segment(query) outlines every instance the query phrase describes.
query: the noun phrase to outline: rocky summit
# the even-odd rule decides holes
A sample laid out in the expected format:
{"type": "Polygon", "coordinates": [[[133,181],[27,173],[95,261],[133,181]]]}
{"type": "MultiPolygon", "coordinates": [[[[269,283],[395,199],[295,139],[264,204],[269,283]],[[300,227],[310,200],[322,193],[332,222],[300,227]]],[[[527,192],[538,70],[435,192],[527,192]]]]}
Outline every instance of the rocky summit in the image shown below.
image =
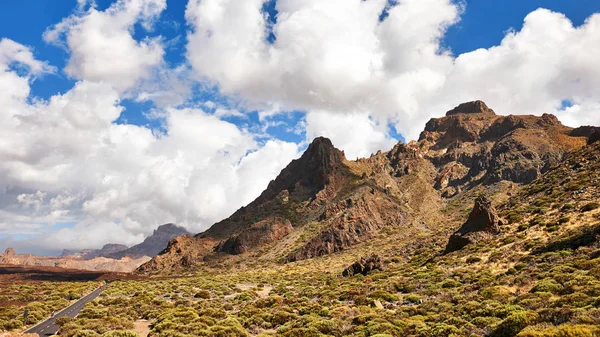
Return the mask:
{"type": "Polygon", "coordinates": [[[446,233],[447,252],[462,248],[465,244],[487,238],[498,230],[498,219],[494,212],[492,202],[509,198],[511,192],[536,180],[562,161],[566,154],[585,146],[595,129],[574,129],[565,126],[553,115],[498,115],[481,100],[462,104],[447,112],[444,117],[430,119],[417,141],[406,144],[400,142],[388,152],[381,152],[351,162],[326,138],[316,138],[299,159],[293,161],[272,181],[258,198],[199,235],[175,238],[160,254],[138,269],[138,273],[159,273],[192,270],[209,261],[224,261],[231,255],[260,255],[260,260],[288,263],[337,253],[366,242],[370,242],[387,232],[397,233],[399,239],[423,236],[423,242],[415,242],[397,249],[412,250],[438,236],[427,233],[446,233]],[[478,198],[469,218],[460,229],[451,225],[460,219],[452,218],[445,210],[447,204],[461,200],[475,200],[478,193],[490,193],[494,198],[478,198]]]}

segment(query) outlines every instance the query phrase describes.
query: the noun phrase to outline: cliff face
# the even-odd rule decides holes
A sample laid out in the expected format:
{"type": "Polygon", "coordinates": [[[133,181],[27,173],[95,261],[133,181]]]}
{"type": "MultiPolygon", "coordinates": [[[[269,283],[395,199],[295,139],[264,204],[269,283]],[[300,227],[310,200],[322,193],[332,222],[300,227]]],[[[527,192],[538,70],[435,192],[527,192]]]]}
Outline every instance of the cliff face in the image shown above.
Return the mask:
{"type": "Polygon", "coordinates": [[[193,237],[179,237],[172,241],[167,248],[151,261],[140,268],[138,272],[156,272],[180,270],[197,265],[220,254],[247,254],[255,250],[279,252],[275,260],[291,262],[340,252],[375,237],[387,227],[404,228],[407,236],[417,233],[414,224],[434,222],[434,216],[446,203],[444,199],[460,197],[472,189],[506,183],[519,185],[528,184],[562,160],[565,154],[586,144],[587,138],[564,126],[553,115],[533,116],[500,116],[480,101],[463,104],[447,112],[445,117],[430,120],[418,140],[407,144],[399,143],[390,151],[354,161],[347,161],[342,153],[326,138],[316,138],[300,158],[291,162],[257,199],[206,231],[193,237]]]}

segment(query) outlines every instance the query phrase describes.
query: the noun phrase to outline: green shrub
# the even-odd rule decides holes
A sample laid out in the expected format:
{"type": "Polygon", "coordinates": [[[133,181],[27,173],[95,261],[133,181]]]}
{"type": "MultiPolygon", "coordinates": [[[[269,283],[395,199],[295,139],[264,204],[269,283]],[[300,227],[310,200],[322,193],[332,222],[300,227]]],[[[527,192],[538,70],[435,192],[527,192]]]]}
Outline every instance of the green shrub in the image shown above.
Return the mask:
{"type": "Polygon", "coordinates": [[[536,283],[536,284],[531,290],[532,293],[541,292],[547,292],[555,294],[559,294],[562,290],[563,288],[564,287],[555,280],[551,278],[546,278],[542,280],[536,283]]]}
{"type": "Polygon", "coordinates": [[[600,208],[600,203],[594,202],[584,205],[581,209],[581,212],[587,212],[595,210],[599,208],[600,208]]]}
{"type": "Polygon", "coordinates": [[[492,337],[513,337],[515,336],[524,329],[529,326],[536,324],[538,319],[538,315],[533,312],[520,311],[512,314],[502,321],[492,332],[489,336],[492,337]]]}

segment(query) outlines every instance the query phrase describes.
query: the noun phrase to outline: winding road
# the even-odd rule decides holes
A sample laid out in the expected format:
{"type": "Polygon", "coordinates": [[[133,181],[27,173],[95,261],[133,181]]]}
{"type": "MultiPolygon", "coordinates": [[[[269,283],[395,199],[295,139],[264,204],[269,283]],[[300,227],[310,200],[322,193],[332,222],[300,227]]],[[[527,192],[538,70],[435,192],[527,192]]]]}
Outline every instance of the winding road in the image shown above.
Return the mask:
{"type": "Polygon", "coordinates": [[[93,300],[99,296],[102,291],[107,287],[104,285],[95,290],[89,294],[83,297],[68,307],[58,312],[50,318],[36,325],[25,331],[25,333],[37,334],[42,337],[47,336],[53,335],[57,333],[60,327],[56,323],[56,319],[62,317],[70,317],[75,318],[83,308],[88,302],[93,300]]]}

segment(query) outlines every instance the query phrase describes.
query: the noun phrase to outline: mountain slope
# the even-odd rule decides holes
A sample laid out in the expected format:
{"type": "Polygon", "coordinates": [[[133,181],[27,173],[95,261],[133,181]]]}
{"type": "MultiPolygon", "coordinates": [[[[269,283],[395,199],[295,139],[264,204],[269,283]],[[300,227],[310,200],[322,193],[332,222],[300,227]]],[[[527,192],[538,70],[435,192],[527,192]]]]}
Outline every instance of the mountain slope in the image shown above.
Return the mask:
{"type": "Polygon", "coordinates": [[[380,232],[395,233],[397,240],[415,243],[415,238],[443,238],[456,229],[457,213],[448,212],[447,203],[460,203],[474,198],[477,193],[490,192],[493,200],[506,200],[510,191],[518,190],[520,185],[530,183],[561,161],[565,154],[587,144],[584,136],[570,136],[573,129],[563,126],[553,115],[533,116],[498,116],[480,100],[463,104],[448,112],[445,117],[429,120],[418,142],[398,143],[391,151],[352,161],[346,160],[342,151],[337,150],[327,138],[316,138],[300,158],[290,163],[256,200],[206,231],[193,237],[180,237],[172,241],[166,250],[137,270],[143,273],[180,271],[217,259],[226,260],[228,254],[253,254],[257,258],[282,262],[292,262],[343,251],[360,244],[379,240],[380,232]],[[243,249],[232,248],[239,237],[244,239],[243,249]]]}

